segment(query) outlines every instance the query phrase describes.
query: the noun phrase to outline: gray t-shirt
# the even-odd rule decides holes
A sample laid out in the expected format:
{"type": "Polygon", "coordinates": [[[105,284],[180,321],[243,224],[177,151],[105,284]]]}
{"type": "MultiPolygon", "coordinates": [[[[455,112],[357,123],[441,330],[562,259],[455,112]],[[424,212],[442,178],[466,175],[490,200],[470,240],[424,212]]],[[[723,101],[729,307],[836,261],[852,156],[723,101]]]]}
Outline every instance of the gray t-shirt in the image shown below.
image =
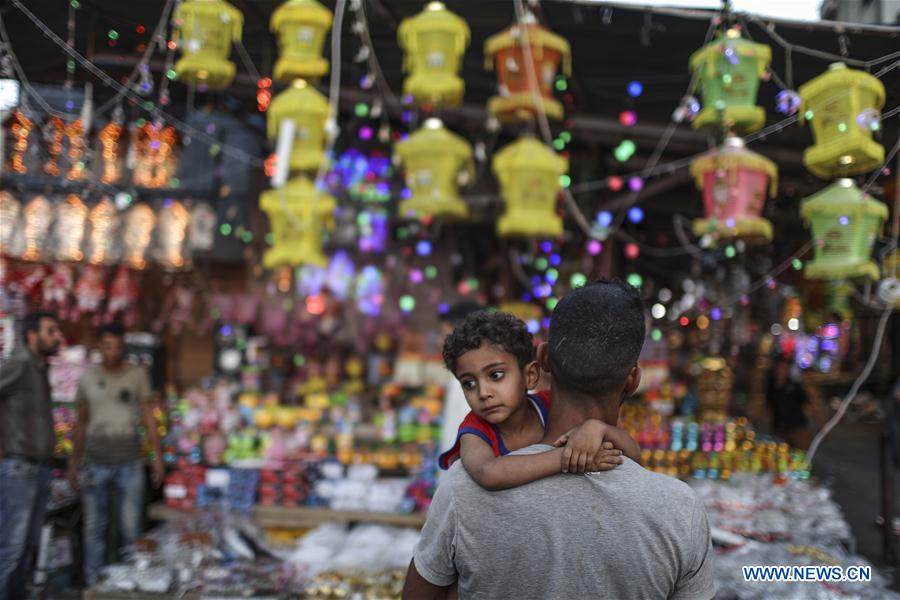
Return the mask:
{"type": "Polygon", "coordinates": [[[97,366],[86,370],[79,381],[76,402],[86,403],[88,411],[88,423],[85,442],[84,457],[87,462],[106,465],[127,463],[141,459],[141,439],[139,431],[143,415],[143,404],[152,400],[152,392],[146,370],[139,366],[125,365],[119,371],[111,372],[97,366]]]}
{"type": "MultiPolygon", "coordinates": [[[[438,586],[447,586],[458,580],[460,598],[570,599],[577,598],[708,600],[714,596],[713,554],[707,517],[701,501],[690,487],[677,479],[650,472],[626,458],[624,464],[612,471],[581,476],[560,474],[516,488],[495,492],[486,491],[470,478],[458,460],[438,487],[413,561],[421,577],[438,586]]],[[[528,454],[551,450],[550,446],[534,445],[513,454],[528,454]]]]}

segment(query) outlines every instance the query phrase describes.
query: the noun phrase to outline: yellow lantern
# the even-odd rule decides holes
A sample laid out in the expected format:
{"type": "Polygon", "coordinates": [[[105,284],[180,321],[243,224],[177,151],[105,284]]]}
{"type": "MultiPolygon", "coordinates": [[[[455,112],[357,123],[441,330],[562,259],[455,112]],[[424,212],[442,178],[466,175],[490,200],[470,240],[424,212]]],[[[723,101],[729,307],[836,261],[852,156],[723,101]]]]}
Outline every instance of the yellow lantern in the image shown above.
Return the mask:
{"type": "Polygon", "coordinates": [[[233,41],[240,41],[244,15],[225,0],[186,0],[175,11],[173,19],[174,32],[173,38],[180,49],[182,57],[174,67],[180,81],[192,85],[202,85],[211,90],[220,90],[226,88],[233,80],[235,73],[235,65],[228,60],[233,41]]]}
{"type": "Polygon", "coordinates": [[[800,122],[810,121],[816,143],[804,152],[804,163],[810,172],[823,179],[860,174],[877,168],[884,161],[884,148],[872,139],[872,132],[879,127],[880,110],[885,103],[885,89],[880,80],[864,71],[849,69],[842,63],[831,64],[828,71],[802,86],[798,91],[801,99],[800,122]]]}
{"type": "Polygon", "coordinates": [[[525,137],[504,148],[495,157],[492,165],[507,204],[505,213],[498,222],[497,231],[500,236],[535,236],[558,237],[563,231],[562,219],[556,214],[556,199],[561,187],[559,179],[568,170],[568,161],[532,137],[525,137]]]}
{"type": "Polygon", "coordinates": [[[462,219],[468,217],[468,205],[458,196],[457,183],[459,179],[470,180],[474,173],[474,166],[471,146],[465,140],[446,129],[439,119],[427,119],[422,128],[396,146],[396,157],[406,166],[406,184],[412,191],[412,197],[400,203],[400,215],[416,217],[435,216],[462,219]]]}
{"type": "Polygon", "coordinates": [[[274,79],[281,81],[290,81],[297,78],[317,79],[328,73],[329,61],[321,56],[327,32],[332,25],[332,12],[315,0],[288,0],[273,13],[270,24],[271,30],[277,34],[280,48],[280,57],[274,67],[274,79]]]}
{"type": "Polygon", "coordinates": [[[500,95],[489,99],[488,111],[504,120],[531,118],[541,111],[551,118],[558,119],[564,115],[562,105],[553,98],[553,85],[560,67],[567,76],[571,74],[571,53],[569,43],[563,38],[554,34],[537,23],[534,17],[529,13],[519,23],[488,39],[485,44],[485,55],[488,68],[494,67],[498,79],[500,95]]]}
{"type": "Polygon", "coordinates": [[[296,79],[292,86],[275,97],[270,106],[268,113],[268,135],[273,140],[278,137],[282,119],[292,119],[295,124],[295,135],[290,157],[290,170],[295,171],[317,170],[325,160],[325,126],[328,119],[330,108],[326,98],[304,80],[296,79]]]}
{"type": "Polygon", "coordinates": [[[333,212],[337,204],[334,198],[326,193],[318,191],[312,181],[304,176],[290,180],[283,188],[269,190],[261,195],[259,207],[268,214],[274,239],[272,246],[264,255],[263,262],[265,268],[272,268],[283,265],[295,265],[308,264],[323,267],[327,266],[328,260],[321,250],[323,232],[333,225],[333,212]]]}
{"type": "Polygon", "coordinates": [[[438,106],[446,107],[459,105],[462,101],[465,88],[464,82],[458,75],[464,54],[470,39],[470,31],[465,21],[447,9],[442,2],[430,2],[420,14],[403,20],[398,30],[398,42],[404,53],[403,69],[410,74],[404,82],[404,95],[412,96],[417,106],[428,103],[438,106]]]}

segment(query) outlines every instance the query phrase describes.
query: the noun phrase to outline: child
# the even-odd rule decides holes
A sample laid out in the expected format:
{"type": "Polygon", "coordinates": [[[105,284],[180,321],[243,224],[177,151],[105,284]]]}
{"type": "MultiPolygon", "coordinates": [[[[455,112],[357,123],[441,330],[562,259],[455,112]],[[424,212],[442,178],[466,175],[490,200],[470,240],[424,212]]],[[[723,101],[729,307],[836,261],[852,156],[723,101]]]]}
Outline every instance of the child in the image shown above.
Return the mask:
{"type": "Polygon", "coordinates": [[[459,428],[455,445],[440,457],[440,468],[447,469],[456,458],[461,458],[469,476],[485,489],[498,490],[518,486],[560,472],[580,473],[613,469],[622,462],[622,452],[634,461],[639,461],[640,447],[623,430],[597,420],[590,420],[555,441],[556,450],[531,455],[507,456],[509,452],[540,442],[544,435],[550,400],[549,392],[527,393],[538,384],[540,376],[531,335],[522,321],[506,313],[479,312],[469,316],[446,340],[443,351],[444,363],[459,381],[471,410],[459,428]]]}

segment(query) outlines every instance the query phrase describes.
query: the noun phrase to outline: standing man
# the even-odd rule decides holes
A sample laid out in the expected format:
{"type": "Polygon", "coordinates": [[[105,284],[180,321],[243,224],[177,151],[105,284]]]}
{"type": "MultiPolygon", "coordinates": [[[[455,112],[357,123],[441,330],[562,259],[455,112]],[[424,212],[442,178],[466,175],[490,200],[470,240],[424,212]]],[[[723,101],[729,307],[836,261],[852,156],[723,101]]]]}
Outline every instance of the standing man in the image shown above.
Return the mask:
{"type": "Polygon", "coordinates": [[[105,559],[110,490],[117,489],[121,547],[126,548],[132,545],[140,531],[144,498],[145,483],[139,426],[144,425],[155,455],[152,467],[152,483],[158,487],[165,478],[156,420],[153,414],[152,392],[145,368],[124,364],[124,331],[119,325],[108,325],[100,329],[100,349],[103,364],[87,369],[79,382],[76,398],[79,414],[75,433],[74,448],[69,465],[69,479],[74,488],[81,487],[84,522],[84,568],[86,584],[91,586],[97,583],[105,559]]]}
{"type": "Polygon", "coordinates": [[[50,489],[51,469],[55,440],[47,359],[58,351],[62,336],[56,317],[46,311],[28,314],[24,320],[23,333],[25,345],[9,358],[0,361],[0,600],[17,600],[25,597],[26,588],[30,580],[33,554],[38,545],[50,489]]]}
{"type": "MultiPolygon", "coordinates": [[[[584,598],[709,600],[714,598],[713,553],[707,517],[701,500],[683,481],[646,470],[625,456],[624,463],[612,471],[580,475],[558,474],[515,488],[491,492],[477,485],[457,460],[439,485],[406,579],[403,599],[414,600],[445,598],[456,581],[460,598],[584,598]]],[[[571,291],[559,303],[552,314],[548,342],[538,347],[538,364],[551,375],[551,404],[543,442],[516,451],[515,455],[550,451],[558,438],[590,418],[616,424],[621,402],[638,388],[641,374],[637,363],[645,335],[644,312],[638,291],[619,280],[597,282],[571,291]]]]}

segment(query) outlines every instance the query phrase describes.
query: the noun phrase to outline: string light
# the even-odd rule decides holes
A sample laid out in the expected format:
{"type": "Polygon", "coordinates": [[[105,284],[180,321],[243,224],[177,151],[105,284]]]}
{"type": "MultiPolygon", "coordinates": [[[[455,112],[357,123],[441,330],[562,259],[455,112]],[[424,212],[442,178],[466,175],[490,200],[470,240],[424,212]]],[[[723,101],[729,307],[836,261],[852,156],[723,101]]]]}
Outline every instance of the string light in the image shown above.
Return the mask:
{"type": "Polygon", "coordinates": [[[124,238],[124,261],[129,267],[140,270],[146,266],[145,255],[152,238],[152,232],[156,221],[156,217],[152,210],[145,204],[138,204],[131,207],[125,217],[124,238]]]}
{"type": "Polygon", "coordinates": [[[123,127],[112,120],[102,129],[99,135],[99,139],[101,146],[101,155],[102,159],[100,180],[104,183],[110,184],[118,182],[121,176],[121,163],[118,150],[120,137],[123,131],[123,127]]]}
{"type": "Polygon", "coordinates": [[[638,206],[634,206],[629,209],[628,215],[628,219],[633,223],[637,224],[642,222],[644,218],[644,212],[642,208],[638,206]]]}
{"type": "Polygon", "coordinates": [[[56,259],[63,261],[80,261],[83,257],[81,249],[88,212],[87,208],[78,196],[70,194],[65,201],[59,204],[56,213],[55,229],[56,249],[56,259]]]}
{"type": "Polygon", "coordinates": [[[33,128],[33,123],[21,111],[17,110],[13,114],[10,129],[13,139],[11,155],[11,167],[16,173],[24,174],[28,171],[27,166],[24,161],[28,148],[30,134],[33,128]]]}
{"type": "Polygon", "coordinates": [[[599,255],[602,251],[603,246],[601,242],[597,240],[590,240],[587,244],[587,250],[589,255],[595,256],[599,255]]]}
{"type": "Polygon", "coordinates": [[[53,212],[51,203],[43,196],[35,196],[26,206],[24,210],[24,227],[25,247],[21,259],[28,261],[36,261],[41,259],[42,253],[42,246],[50,227],[53,212]]]}
{"type": "Polygon", "coordinates": [[[90,264],[95,265],[105,264],[109,257],[114,237],[115,231],[118,227],[119,221],[118,212],[115,206],[108,197],[104,197],[90,212],[90,220],[91,224],[89,240],[89,253],[87,259],[90,264]]]}
{"type": "Polygon", "coordinates": [[[634,126],[637,122],[637,114],[633,111],[630,110],[626,111],[622,111],[619,115],[619,121],[621,125],[628,127],[634,126]]]}
{"type": "Polygon", "coordinates": [[[63,121],[58,117],[53,116],[46,126],[49,131],[46,137],[50,139],[48,150],[49,158],[44,165],[44,170],[45,174],[56,177],[60,174],[58,161],[62,150],[62,146],[65,133],[65,126],[63,121]]]}
{"type": "Polygon", "coordinates": [[[636,98],[640,96],[643,92],[643,86],[641,82],[637,81],[633,81],[628,84],[627,89],[629,96],[636,98]]]}

